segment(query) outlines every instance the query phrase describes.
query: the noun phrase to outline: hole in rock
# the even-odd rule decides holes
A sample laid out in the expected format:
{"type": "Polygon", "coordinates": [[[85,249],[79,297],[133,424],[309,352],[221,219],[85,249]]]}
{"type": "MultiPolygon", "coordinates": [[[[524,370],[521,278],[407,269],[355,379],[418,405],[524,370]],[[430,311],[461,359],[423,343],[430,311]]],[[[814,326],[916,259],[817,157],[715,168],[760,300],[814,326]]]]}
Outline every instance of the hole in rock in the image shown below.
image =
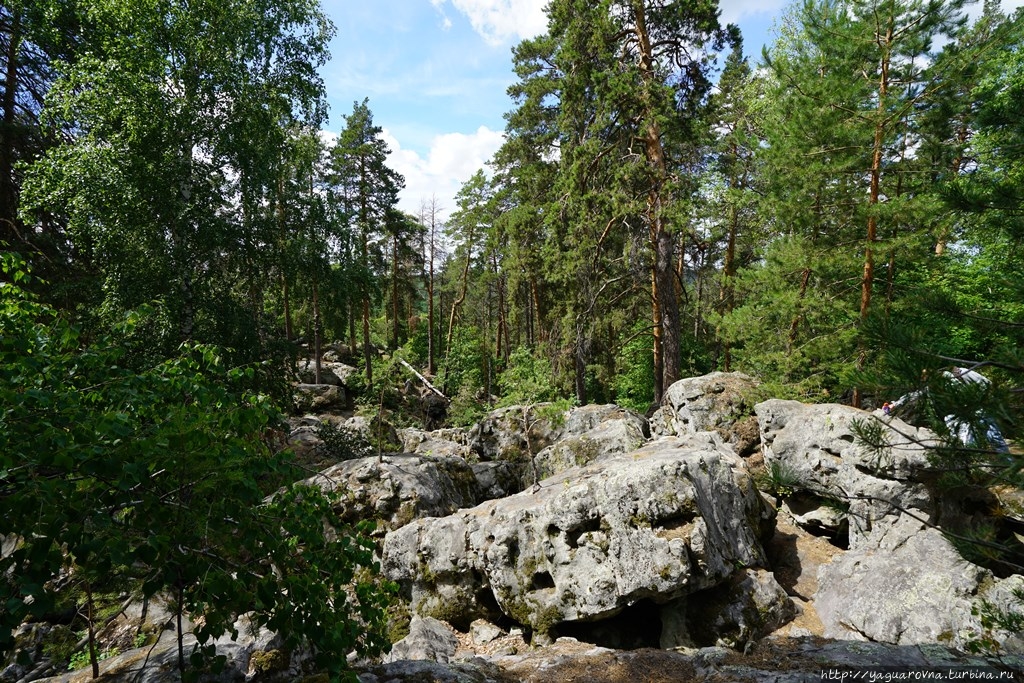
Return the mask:
{"type": "Polygon", "coordinates": [[[567,622],[559,624],[554,635],[572,637],[580,641],[613,649],[659,648],[662,629],[660,607],[649,600],[641,600],[614,616],[594,622],[567,622]]]}
{"type": "Polygon", "coordinates": [[[531,581],[532,590],[538,590],[551,589],[555,588],[555,583],[550,573],[545,571],[535,573],[531,581]]]}
{"type": "Polygon", "coordinates": [[[586,533],[599,531],[601,527],[601,519],[599,516],[592,519],[586,520],[581,524],[570,529],[566,530],[568,544],[571,548],[575,548],[579,547],[579,541],[581,536],[586,533]]]}
{"type": "Polygon", "coordinates": [[[795,516],[804,518],[797,523],[803,530],[812,535],[826,539],[832,545],[844,550],[849,548],[849,522],[845,515],[844,505],[840,501],[830,500],[802,491],[798,491],[788,498],[786,503],[790,510],[795,516]],[[836,521],[836,525],[827,524],[812,518],[808,519],[807,516],[817,510],[824,510],[828,508],[833,508],[836,521]]]}
{"type": "Polygon", "coordinates": [[[678,529],[685,527],[693,523],[697,516],[695,512],[690,510],[685,510],[654,520],[652,526],[656,528],[660,527],[667,531],[678,529]]]}

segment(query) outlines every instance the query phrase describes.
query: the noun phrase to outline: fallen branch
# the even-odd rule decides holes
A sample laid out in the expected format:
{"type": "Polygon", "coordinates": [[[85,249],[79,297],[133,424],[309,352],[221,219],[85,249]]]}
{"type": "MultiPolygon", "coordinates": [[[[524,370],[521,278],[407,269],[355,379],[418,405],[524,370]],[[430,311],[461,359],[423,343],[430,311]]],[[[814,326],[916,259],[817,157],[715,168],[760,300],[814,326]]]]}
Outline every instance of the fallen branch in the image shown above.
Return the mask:
{"type": "Polygon", "coordinates": [[[446,401],[450,400],[447,397],[419,372],[403,359],[398,358],[398,361],[418,378],[425,386],[435,394],[446,401]]]}

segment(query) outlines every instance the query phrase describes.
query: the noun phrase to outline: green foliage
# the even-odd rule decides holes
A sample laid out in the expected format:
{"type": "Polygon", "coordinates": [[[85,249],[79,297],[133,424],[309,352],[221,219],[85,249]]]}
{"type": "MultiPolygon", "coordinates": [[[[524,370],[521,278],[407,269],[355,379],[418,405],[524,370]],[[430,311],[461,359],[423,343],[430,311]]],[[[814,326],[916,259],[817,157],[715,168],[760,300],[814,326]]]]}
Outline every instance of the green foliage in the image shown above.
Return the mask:
{"type": "Polygon", "coordinates": [[[559,395],[551,369],[550,362],[546,359],[538,356],[527,347],[521,347],[512,352],[505,369],[498,377],[497,384],[501,392],[500,406],[546,402],[555,400],[559,395]]]}
{"type": "MultiPolygon", "coordinates": [[[[70,671],[85,667],[91,663],[88,650],[83,650],[73,654],[66,669],[70,671]]],[[[97,653],[96,660],[101,661],[114,657],[120,654],[120,650],[117,647],[105,649],[97,653]]]]}
{"type": "MultiPolygon", "coordinates": [[[[1006,633],[1017,634],[1024,631],[1024,610],[1019,609],[1004,610],[998,608],[987,600],[983,600],[972,608],[972,614],[980,618],[982,629],[975,637],[968,641],[967,648],[970,653],[997,654],[1002,650],[996,637],[998,630],[1006,633]]],[[[1024,605],[1024,589],[1017,588],[1013,594],[1019,605],[1024,605]]]]}
{"type": "Polygon", "coordinates": [[[85,342],[76,329],[13,283],[31,279],[26,269],[6,253],[3,262],[8,281],[0,285],[0,407],[0,484],[6,508],[0,535],[21,539],[14,551],[0,559],[0,650],[12,647],[11,632],[22,620],[50,612],[56,603],[50,580],[69,561],[81,579],[102,586],[129,567],[147,597],[168,589],[180,596],[179,605],[202,625],[196,632],[201,643],[230,630],[238,613],[255,609],[257,619],[294,641],[308,642],[336,673],[344,667],[345,658],[334,655],[354,648],[372,655],[386,645],[379,633],[389,590],[376,582],[372,545],[353,530],[333,522],[332,502],[317,489],[289,488],[267,503],[258,482],[286,467],[284,456],[272,454],[261,438],[277,415],[267,398],[243,388],[252,368],[226,368],[215,348],[183,345],[179,356],[137,373],[119,365],[120,352],[102,338],[85,342]]]}
{"type": "Polygon", "coordinates": [[[781,462],[771,462],[755,476],[755,482],[760,490],[782,498],[790,497],[797,491],[803,488],[799,475],[789,466],[781,462]]]}
{"type": "Polygon", "coordinates": [[[322,441],[317,447],[319,455],[334,462],[339,462],[373,456],[376,451],[361,433],[344,425],[338,425],[325,420],[319,423],[315,429],[315,434],[322,441]]]}
{"type": "Polygon", "coordinates": [[[614,381],[616,404],[645,414],[654,400],[654,369],[651,351],[651,337],[646,324],[637,321],[629,331],[629,335],[616,357],[617,372],[614,381]]]}

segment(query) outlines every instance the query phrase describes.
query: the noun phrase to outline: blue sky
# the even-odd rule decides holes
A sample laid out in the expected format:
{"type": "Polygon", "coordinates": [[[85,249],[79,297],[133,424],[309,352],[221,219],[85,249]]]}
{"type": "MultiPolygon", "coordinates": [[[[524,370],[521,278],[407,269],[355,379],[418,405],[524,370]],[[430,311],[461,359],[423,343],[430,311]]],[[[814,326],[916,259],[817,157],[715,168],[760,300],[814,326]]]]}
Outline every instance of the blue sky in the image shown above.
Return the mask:
{"type": "MultiPolygon", "coordinates": [[[[520,41],[542,32],[547,24],[543,11],[546,0],[376,0],[322,0],[324,9],[336,25],[331,61],[322,70],[330,107],[329,131],[339,132],[354,102],[367,98],[377,126],[381,126],[392,153],[388,164],[407,179],[399,207],[416,215],[423,200],[435,195],[445,215],[455,208],[454,197],[462,183],[483,166],[500,145],[505,113],[513,106],[505,91],[514,81],[510,49],[520,41]]],[[[777,17],[787,0],[720,0],[723,21],[738,23],[744,35],[745,50],[755,63],[777,17]]],[[[1002,0],[1016,7],[1024,0],[1002,0]]]]}

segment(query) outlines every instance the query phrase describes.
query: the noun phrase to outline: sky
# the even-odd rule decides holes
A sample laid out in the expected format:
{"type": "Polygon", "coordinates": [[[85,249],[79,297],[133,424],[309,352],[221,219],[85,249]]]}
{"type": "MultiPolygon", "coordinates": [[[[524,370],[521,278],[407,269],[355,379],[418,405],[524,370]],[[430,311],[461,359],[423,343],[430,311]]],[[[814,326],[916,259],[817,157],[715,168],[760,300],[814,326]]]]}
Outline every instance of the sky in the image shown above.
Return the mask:
{"type": "MultiPolygon", "coordinates": [[[[322,69],[330,109],[327,130],[335,133],[343,129],[354,103],[365,99],[391,150],[388,165],[403,175],[406,182],[398,207],[417,216],[423,202],[435,196],[443,217],[456,208],[454,198],[462,184],[488,161],[501,144],[505,115],[514,104],[505,91],[516,80],[512,68],[512,48],[521,41],[544,32],[546,25],[543,0],[322,0],[323,7],[337,28],[331,44],[331,59],[322,69]]],[[[745,51],[755,64],[787,0],[720,0],[723,23],[738,23],[743,34],[745,51]]],[[[1024,0],[1003,0],[1004,12],[1023,4],[1024,0]]]]}

